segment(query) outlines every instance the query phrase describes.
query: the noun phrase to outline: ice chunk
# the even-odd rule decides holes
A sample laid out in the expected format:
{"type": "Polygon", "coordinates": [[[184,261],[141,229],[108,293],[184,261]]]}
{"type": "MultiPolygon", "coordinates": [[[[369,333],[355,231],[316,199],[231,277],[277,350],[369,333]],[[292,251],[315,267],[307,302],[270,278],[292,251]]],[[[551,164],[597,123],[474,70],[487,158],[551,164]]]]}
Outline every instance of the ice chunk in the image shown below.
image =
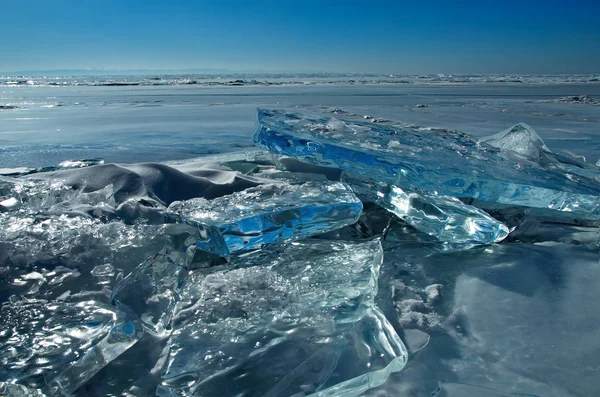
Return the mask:
{"type": "Polygon", "coordinates": [[[382,206],[418,230],[434,237],[441,241],[454,244],[488,244],[501,241],[508,235],[509,231],[508,227],[478,208],[463,203],[454,197],[444,196],[426,192],[417,193],[405,191],[397,186],[381,182],[372,181],[350,173],[344,173],[343,177],[359,195],[382,206]]]}
{"type": "Polygon", "coordinates": [[[485,137],[479,140],[500,149],[507,155],[513,154],[535,162],[547,170],[554,170],[565,174],[568,179],[576,180],[577,176],[594,179],[600,183],[600,173],[597,168],[592,165],[586,163],[586,158],[568,151],[562,151],[555,153],[550,150],[532,128],[526,124],[520,123],[506,130],[494,135],[485,137]]]}
{"type": "Polygon", "coordinates": [[[186,283],[174,322],[174,331],[169,341],[171,352],[162,383],[157,390],[157,396],[256,396],[331,395],[358,396],[368,389],[384,383],[391,372],[400,371],[407,361],[407,350],[390,324],[374,304],[374,298],[377,292],[377,280],[383,254],[379,239],[358,243],[318,240],[291,243],[278,251],[264,250],[257,254],[237,258],[227,267],[194,272],[186,283]]]}
{"type": "Polygon", "coordinates": [[[356,173],[368,178],[389,183],[410,191],[427,190],[442,195],[537,208],[566,212],[583,219],[598,219],[600,215],[600,181],[582,176],[575,178],[562,171],[549,169],[530,161],[522,161],[487,144],[478,142],[467,134],[456,132],[438,132],[421,129],[356,121],[331,124],[329,115],[296,113],[283,110],[258,110],[258,126],[254,139],[255,143],[275,153],[292,156],[309,163],[338,168],[356,173]]]}
{"type": "Polygon", "coordinates": [[[109,288],[112,281],[105,277],[101,280],[87,277],[95,266],[108,265],[129,273],[134,266],[163,247],[167,225],[147,225],[142,222],[127,224],[117,218],[122,211],[115,211],[110,187],[91,193],[83,193],[61,184],[25,181],[0,178],[0,199],[10,196],[17,204],[0,211],[0,266],[6,266],[5,280],[14,280],[8,287],[2,289],[3,295],[26,294],[30,297],[41,297],[53,299],[68,290],[75,291],[94,289],[98,283],[109,288]],[[34,271],[44,276],[36,279],[26,276],[34,271]],[[85,276],[73,281],[80,273],[85,276]]]}
{"type": "Polygon", "coordinates": [[[46,397],[40,389],[36,389],[28,388],[24,386],[0,381],[0,396],[5,397],[46,397]]]}
{"type": "Polygon", "coordinates": [[[322,181],[299,184],[281,184],[262,185],[229,195],[210,200],[199,198],[173,203],[168,209],[188,223],[199,227],[201,237],[197,244],[201,250],[227,257],[232,253],[248,250],[259,249],[265,245],[284,240],[296,240],[343,227],[357,221],[362,209],[362,204],[349,187],[343,183],[322,181]]]}
{"type": "Polygon", "coordinates": [[[19,384],[32,388],[48,389],[50,395],[59,392],[67,395],[73,392],[102,368],[139,340],[142,334],[142,327],[136,319],[119,310],[95,301],[71,302],[19,299],[12,298],[9,302],[5,302],[0,310],[3,326],[0,332],[0,381],[19,384]]]}
{"type": "Polygon", "coordinates": [[[100,165],[104,164],[104,159],[83,159],[81,160],[66,160],[61,162],[55,167],[57,170],[60,169],[81,168],[88,167],[95,165],[100,165]]]}
{"type": "Polygon", "coordinates": [[[556,155],[557,157],[562,163],[574,165],[581,167],[583,167],[587,164],[585,156],[579,155],[576,154],[569,151],[564,150],[559,152],[556,155]]]}
{"type": "Polygon", "coordinates": [[[168,244],[159,252],[146,260],[136,268],[116,286],[111,295],[111,302],[124,310],[130,310],[137,314],[141,320],[146,331],[158,336],[165,336],[169,332],[173,310],[176,302],[179,289],[186,274],[187,269],[193,258],[196,244],[198,238],[195,229],[186,225],[173,225],[165,231],[170,237],[168,244]]]}
{"type": "Polygon", "coordinates": [[[0,202],[0,211],[4,211],[13,210],[19,207],[19,202],[16,198],[12,197],[11,197],[0,202]]]}
{"type": "Polygon", "coordinates": [[[486,137],[480,139],[481,142],[485,142],[490,145],[498,148],[502,150],[509,150],[532,159],[539,160],[540,155],[540,151],[549,151],[544,142],[535,131],[535,130],[525,123],[520,123],[496,134],[486,137]]]}

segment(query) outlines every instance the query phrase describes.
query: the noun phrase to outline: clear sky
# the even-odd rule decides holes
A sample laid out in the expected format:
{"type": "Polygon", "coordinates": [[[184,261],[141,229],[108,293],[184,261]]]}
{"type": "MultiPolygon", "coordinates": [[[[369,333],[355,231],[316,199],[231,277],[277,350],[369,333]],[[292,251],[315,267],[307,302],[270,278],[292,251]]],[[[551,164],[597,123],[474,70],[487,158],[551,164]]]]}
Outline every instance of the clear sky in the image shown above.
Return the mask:
{"type": "Polygon", "coordinates": [[[517,1],[507,0],[453,1],[449,0],[397,1],[308,0],[250,1],[215,0],[211,1],[47,0],[0,0],[0,71],[106,68],[113,69],[170,69],[211,68],[237,70],[332,72],[424,73],[600,73],[600,0],[573,0],[517,1]]]}

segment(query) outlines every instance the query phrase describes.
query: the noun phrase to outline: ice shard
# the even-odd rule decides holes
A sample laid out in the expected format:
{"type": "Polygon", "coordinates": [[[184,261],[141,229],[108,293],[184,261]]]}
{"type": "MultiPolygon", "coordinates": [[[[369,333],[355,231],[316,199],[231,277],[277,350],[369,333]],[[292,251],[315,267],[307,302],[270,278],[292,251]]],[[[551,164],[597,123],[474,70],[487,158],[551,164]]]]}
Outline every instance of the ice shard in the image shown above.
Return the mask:
{"type": "Polygon", "coordinates": [[[407,350],[393,328],[374,303],[383,251],[379,239],[358,243],[318,240],[306,240],[236,258],[226,267],[194,271],[183,289],[169,343],[171,350],[161,384],[157,389],[157,396],[281,396],[304,395],[327,396],[334,395],[357,396],[385,381],[391,373],[403,369],[407,359],[407,350]]]}
{"type": "Polygon", "coordinates": [[[545,169],[563,173],[571,180],[575,180],[580,176],[587,178],[594,179],[600,183],[600,172],[596,166],[587,163],[584,156],[580,156],[568,151],[562,151],[555,153],[550,150],[532,127],[524,123],[520,123],[497,134],[486,137],[480,138],[480,141],[498,148],[506,155],[514,154],[519,157],[535,162],[545,169]]]}
{"type": "Polygon", "coordinates": [[[509,231],[508,227],[478,208],[465,204],[453,197],[439,195],[427,192],[414,192],[406,191],[395,185],[370,180],[351,173],[343,173],[343,179],[350,184],[357,194],[385,208],[418,230],[432,236],[445,243],[458,244],[488,244],[501,241],[508,235],[509,231]]]}
{"type": "Polygon", "coordinates": [[[550,151],[536,132],[528,125],[524,123],[519,123],[509,128],[494,135],[488,136],[480,139],[480,141],[503,150],[512,151],[521,155],[537,160],[539,160],[540,155],[540,151],[550,151]]]}
{"type": "Polygon", "coordinates": [[[171,225],[166,231],[168,242],[163,249],[143,262],[119,283],[115,287],[111,296],[111,302],[121,309],[134,312],[140,319],[146,331],[157,336],[164,336],[168,334],[170,328],[172,315],[180,287],[183,282],[187,269],[194,256],[195,246],[198,239],[195,229],[186,225],[171,225]]]}
{"type": "Polygon", "coordinates": [[[200,238],[197,245],[199,249],[222,256],[228,256],[232,253],[256,249],[275,242],[287,240],[296,240],[343,227],[356,222],[362,210],[362,204],[349,187],[343,183],[322,181],[299,184],[282,183],[262,185],[211,200],[198,198],[172,203],[168,210],[187,223],[198,227],[200,238]]]}
{"type": "Polygon", "coordinates": [[[600,181],[580,175],[574,178],[569,174],[557,169],[550,169],[531,161],[522,161],[488,144],[479,142],[469,135],[458,132],[442,132],[377,123],[339,120],[323,114],[309,114],[276,110],[258,109],[258,126],[254,138],[256,144],[278,154],[292,156],[307,163],[339,168],[359,174],[370,179],[384,182],[412,191],[424,190],[447,196],[462,198],[472,198],[487,202],[538,208],[569,213],[575,217],[594,220],[600,219],[600,181]]]}
{"type": "Polygon", "coordinates": [[[46,395],[69,395],[82,385],[101,369],[138,341],[143,333],[141,325],[135,317],[114,308],[95,301],[72,302],[20,299],[13,298],[3,304],[0,312],[4,328],[0,332],[0,381],[19,384],[29,388],[42,389],[46,395]]]}

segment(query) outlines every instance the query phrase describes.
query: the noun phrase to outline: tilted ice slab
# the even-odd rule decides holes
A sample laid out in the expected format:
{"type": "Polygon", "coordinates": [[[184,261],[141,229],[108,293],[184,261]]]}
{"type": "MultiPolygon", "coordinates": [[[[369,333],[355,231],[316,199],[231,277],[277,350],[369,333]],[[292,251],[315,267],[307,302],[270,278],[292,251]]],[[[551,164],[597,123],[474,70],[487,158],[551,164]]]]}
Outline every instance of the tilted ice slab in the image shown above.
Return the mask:
{"type": "Polygon", "coordinates": [[[197,246],[201,250],[227,257],[232,253],[256,249],[275,242],[287,240],[296,240],[343,227],[356,222],[362,210],[362,203],[347,185],[339,182],[308,182],[303,184],[281,184],[262,185],[211,200],[198,198],[172,203],[169,207],[169,211],[188,223],[198,227],[200,236],[197,246]]]}
{"type": "Polygon", "coordinates": [[[47,395],[69,395],[81,386],[101,369],[138,341],[143,333],[139,321],[130,315],[114,308],[94,301],[70,302],[27,299],[13,299],[3,304],[0,311],[3,327],[0,331],[0,381],[20,384],[26,387],[39,388],[47,395]]]}
{"type": "Polygon", "coordinates": [[[309,114],[290,112],[283,110],[268,110],[258,109],[258,125],[254,140],[256,144],[278,154],[292,156],[309,163],[338,168],[356,173],[374,180],[390,183],[403,189],[432,191],[438,194],[463,198],[474,198],[483,201],[538,208],[566,212],[583,219],[598,219],[600,215],[600,182],[580,175],[572,175],[556,169],[548,169],[539,164],[529,161],[521,161],[513,156],[505,155],[500,149],[477,141],[469,135],[458,132],[438,132],[358,121],[346,122],[320,114],[309,114]]]}
{"type": "Polygon", "coordinates": [[[383,251],[379,239],[358,243],[318,240],[308,240],[236,258],[226,267],[198,270],[191,274],[181,294],[181,301],[173,321],[174,329],[169,341],[170,353],[161,384],[157,390],[157,396],[283,396],[302,395],[331,396],[335,395],[356,396],[384,382],[392,372],[400,371],[407,362],[407,350],[392,327],[374,303],[383,251]]]}
{"type": "Polygon", "coordinates": [[[501,241],[508,236],[509,231],[508,227],[478,208],[463,203],[454,197],[442,196],[426,192],[414,192],[406,191],[397,186],[364,178],[351,173],[344,173],[343,177],[359,195],[382,206],[418,230],[434,237],[441,241],[454,244],[488,244],[501,241]]]}

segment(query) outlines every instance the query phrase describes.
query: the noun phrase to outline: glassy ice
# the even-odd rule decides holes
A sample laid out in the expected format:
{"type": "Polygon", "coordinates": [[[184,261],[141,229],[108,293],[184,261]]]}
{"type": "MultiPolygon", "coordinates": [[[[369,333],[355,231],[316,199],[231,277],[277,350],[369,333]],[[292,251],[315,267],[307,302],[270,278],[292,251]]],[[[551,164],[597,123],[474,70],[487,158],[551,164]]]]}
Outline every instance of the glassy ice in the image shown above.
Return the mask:
{"type": "Polygon", "coordinates": [[[258,110],[258,125],[254,138],[256,144],[278,154],[292,156],[309,163],[340,168],[379,181],[390,183],[403,189],[414,190],[420,189],[460,198],[473,198],[485,201],[565,212],[581,218],[595,220],[600,217],[600,181],[580,175],[572,175],[556,169],[550,169],[531,161],[520,161],[492,146],[477,141],[467,134],[447,131],[441,132],[369,122],[350,121],[346,122],[323,114],[311,114],[280,110],[258,110]]]}
{"type": "Polygon", "coordinates": [[[418,230],[434,237],[441,241],[456,244],[488,244],[501,241],[508,235],[509,231],[508,227],[478,208],[465,204],[453,197],[437,195],[427,192],[416,193],[404,190],[396,186],[381,182],[372,181],[350,173],[344,173],[343,177],[359,195],[382,206],[418,230]]]}
{"type": "Polygon", "coordinates": [[[145,330],[158,336],[163,336],[167,334],[170,327],[171,319],[180,286],[184,279],[188,266],[193,259],[197,237],[194,228],[186,225],[170,225],[171,227],[165,231],[169,238],[168,244],[157,253],[143,262],[121,281],[114,289],[111,296],[111,302],[121,308],[134,312],[141,320],[145,330]]]}
{"type": "Polygon", "coordinates": [[[117,309],[95,301],[69,302],[14,298],[3,304],[0,311],[4,328],[0,332],[0,381],[16,382],[27,387],[39,388],[49,395],[69,395],[110,362],[138,341],[142,334],[141,324],[133,317],[117,309]]]}
{"type": "Polygon", "coordinates": [[[339,182],[309,182],[302,184],[281,184],[262,185],[211,200],[199,198],[172,203],[168,210],[190,224],[199,227],[200,238],[197,245],[199,249],[223,256],[228,256],[232,253],[256,249],[275,242],[287,240],[296,240],[339,228],[356,222],[362,210],[362,204],[347,185],[339,182]]]}
{"type": "Polygon", "coordinates": [[[402,370],[407,360],[407,350],[390,324],[374,304],[383,252],[379,240],[355,243],[337,241],[307,240],[240,258],[221,268],[195,271],[188,280],[182,292],[169,343],[171,350],[161,386],[157,390],[158,396],[250,396],[333,395],[356,396],[384,382],[391,372],[402,370]]]}

